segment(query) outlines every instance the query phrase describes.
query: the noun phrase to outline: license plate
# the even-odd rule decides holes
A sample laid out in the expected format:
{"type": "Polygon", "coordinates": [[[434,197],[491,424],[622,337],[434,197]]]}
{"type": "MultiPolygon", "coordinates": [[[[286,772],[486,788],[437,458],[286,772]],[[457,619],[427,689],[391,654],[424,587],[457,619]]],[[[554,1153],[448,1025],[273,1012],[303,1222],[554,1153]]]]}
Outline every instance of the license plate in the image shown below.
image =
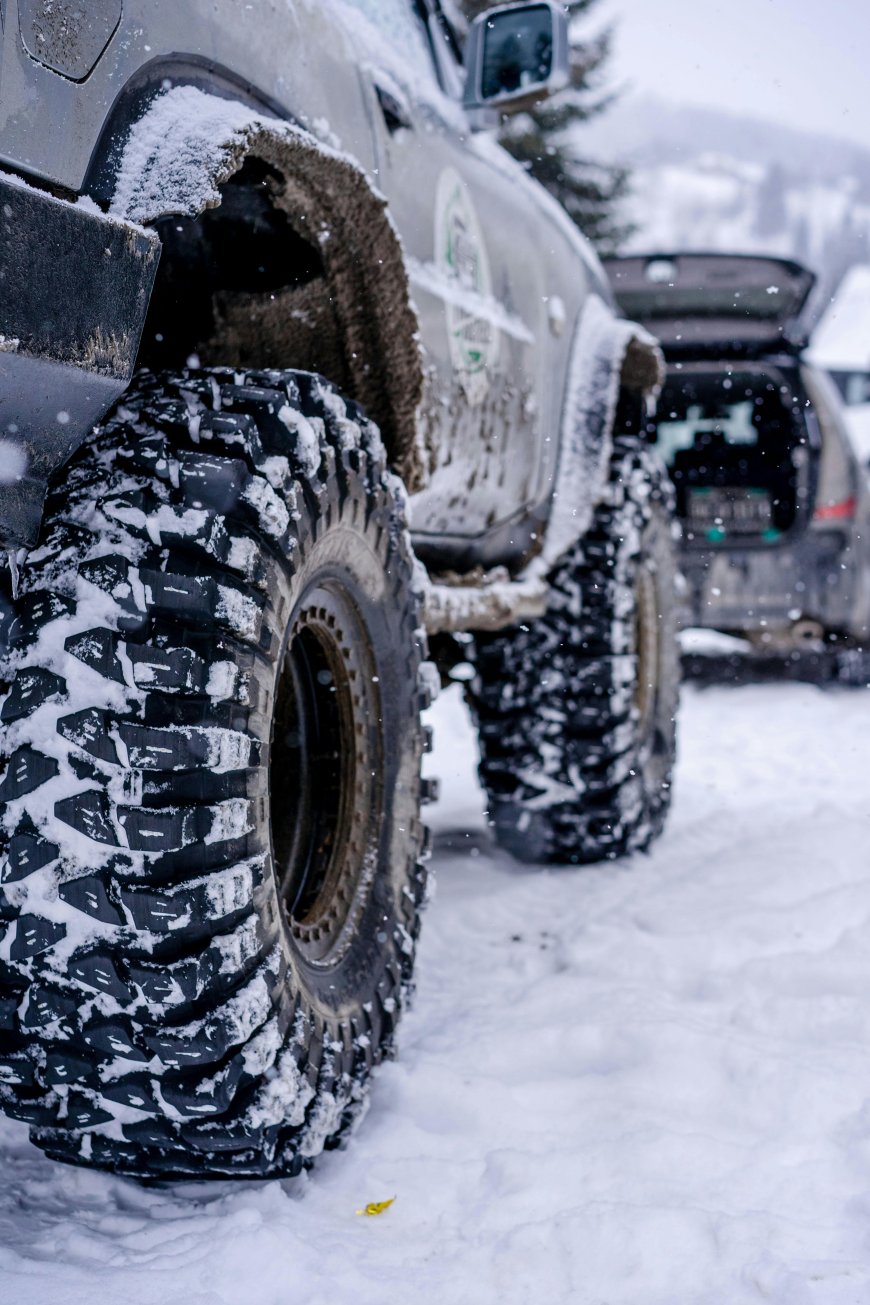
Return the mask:
{"type": "Polygon", "coordinates": [[[727,535],[742,534],[761,534],[772,529],[773,523],[772,503],[769,495],[764,489],[736,487],[718,487],[689,490],[687,498],[688,518],[692,526],[697,530],[727,535]]]}

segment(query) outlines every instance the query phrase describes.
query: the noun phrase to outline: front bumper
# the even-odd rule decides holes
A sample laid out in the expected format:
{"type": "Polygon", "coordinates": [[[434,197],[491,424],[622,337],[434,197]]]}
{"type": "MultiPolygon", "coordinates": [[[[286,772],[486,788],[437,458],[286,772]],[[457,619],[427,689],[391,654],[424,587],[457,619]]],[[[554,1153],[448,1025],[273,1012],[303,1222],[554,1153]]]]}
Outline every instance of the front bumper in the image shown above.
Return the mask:
{"type": "Polygon", "coordinates": [[[160,242],[154,234],[104,216],[91,207],[62,201],[19,182],[16,178],[0,175],[0,496],[0,547],[30,547],[37,541],[48,478],[62,466],[125,389],[131,377],[159,256],[160,242]]]}

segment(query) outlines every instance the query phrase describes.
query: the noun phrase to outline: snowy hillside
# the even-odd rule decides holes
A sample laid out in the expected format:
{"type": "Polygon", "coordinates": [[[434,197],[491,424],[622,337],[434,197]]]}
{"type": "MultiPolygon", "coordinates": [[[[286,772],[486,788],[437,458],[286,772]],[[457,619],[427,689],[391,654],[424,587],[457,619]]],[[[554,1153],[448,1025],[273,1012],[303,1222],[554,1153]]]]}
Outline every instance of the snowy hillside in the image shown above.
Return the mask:
{"type": "Polygon", "coordinates": [[[794,257],[811,265],[821,276],[825,293],[830,293],[849,266],[867,259],[870,224],[870,155],[849,144],[711,110],[685,109],[657,99],[627,97],[576,136],[575,147],[588,157],[629,164],[633,172],[633,193],[625,214],[638,228],[625,252],[655,249],[701,249],[766,252],[794,257]]]}
{"type": "Polygon", "coordinates": [[[639,226],[633,245],[773,252],[824,265],[837,254],[832,246],[848,234],[851,240],[870,225],[870,204],[857,202],[855,178],[823,182],[811,177],[791,177],[781,169],[724,155],[702,153],[690,161],[640,165],[635,170],[631,217],[639,226]]]}

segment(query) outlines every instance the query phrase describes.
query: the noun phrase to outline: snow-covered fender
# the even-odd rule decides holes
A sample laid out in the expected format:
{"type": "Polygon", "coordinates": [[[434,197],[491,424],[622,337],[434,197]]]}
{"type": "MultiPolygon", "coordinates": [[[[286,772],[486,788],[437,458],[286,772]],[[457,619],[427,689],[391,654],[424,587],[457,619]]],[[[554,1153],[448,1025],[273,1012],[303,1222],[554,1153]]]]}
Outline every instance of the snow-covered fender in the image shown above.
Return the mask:
{"type": "Polygon", "coordinates": [[[145,226],[169,214],[192,217],[220,204],[220,187],[252,157],[277,170],[285,185],[272,199],[300,235],[320,249],[342,333],[353,382],[354,395],[379,424],[393,466],[411,491],[422,487],[425,467],[417,441],[416,420],[423,379],[417,319],[410,301],[409,282],[401,243],[384,200],[355,161],[327,146],[300,127],[263,114],[245,104],[182,85],[157,96],[133,126],[121,156],[110,213],[145,226]]]}
{"type": "Polygon", "coordinates": [[[630,391],[642,396],[655,394],[664,380],[664,359],[656,340],[638,324],[618,317],[598,295],[591,294],[583,309],[574,335],[560,434],[560,450],[550,516],[542,551],[531,563],[526,574],[546,574],[589,528],[596,505],[601,501],[607,481],[617,409],[621,392],[630,391]]]}
{"type": "Polygon", "coordinates": [[[471,629],[494,630],[542,615],[547,607],[550,572],[590,528],[596,507],[604,500],[609,477],[614,433],[619,422],[620,400],[628,400],[627,407],[642,410],[646,397],[657,393],[664,379],[664,358],[656,340],[636,323],[617,317],[599,296],[592,293],[583,308],[572,343],[571,362],[560,431],[560,449],[549,519],[542,549],[513,580],[503,568],[486,573],[475,587],[446,583],[429,584],[425,596],[425,624],[430,633],[471,629]]]}

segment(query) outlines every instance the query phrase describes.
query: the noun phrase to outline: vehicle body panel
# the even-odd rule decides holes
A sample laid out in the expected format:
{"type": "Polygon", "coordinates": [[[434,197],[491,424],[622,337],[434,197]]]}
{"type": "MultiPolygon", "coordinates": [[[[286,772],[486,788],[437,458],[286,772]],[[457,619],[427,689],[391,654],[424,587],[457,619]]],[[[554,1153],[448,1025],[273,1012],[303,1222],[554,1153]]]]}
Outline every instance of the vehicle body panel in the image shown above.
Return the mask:
{"type": "MultiPolygon", "coordinates": [[[[429,456],[429,484],[411,503],[412,526],[423,553],[442,554],[443,564],[519,559],[527,552],[545,514],[555,474],[571,344],[583,305],[591,290],[609,302],[607,282],[590,250],[547,194],[485,134],[472,135],[461,102],[462,70],[445,68],[444,51],[424,50],[428,66],[406,61],[391,42],[365,36],[366,18],[357,0],[263,0],[241,11],[237,0],[192,0],[183,6],[156,6],[148,0],[126,0],[119,22],[86,79],[77,81],[30,57],[22,40],[14,5],[7,15],[0,72],[0,164],[63,195],[87,194],[109,203],[126,131],[161,88],[187,83],[243,102],[307,129],[328,145],[349,154],[386,195],[405,249],[426,367],[427,389],[420,418],[429,456]],[[451,266],[445,252],[445,232],[451,221],[464,237],[472,258],[451,266]],[[476,371],[468,366],[476,333],[481,339],[476,371]],[[395,127],[395,105],[408,110],[407,125],[395,127]]],[[[421,21],[408,0],[391,0],[385,8],[421,21]]]]}
{"type": "Polygon", "coordinates": [[[347,71],[355,57],[339,22],[333,0],[259,0],[248,9],[236,0],[189,0],[183,5],[155,5],[152,0],[125,0],[121,21],[90,76],[83,82],[72,81],[30,58],[20,38],[14,3],[6,22],[0,78],[0,162],[75,193],[83,192],[94,153],[123,96],[159,90],[165,78],[209,86],[310,127],[320,120],[340,138],[340,146],[368,168],[373,164],[373,147],[362,87],[347,71]]]}

